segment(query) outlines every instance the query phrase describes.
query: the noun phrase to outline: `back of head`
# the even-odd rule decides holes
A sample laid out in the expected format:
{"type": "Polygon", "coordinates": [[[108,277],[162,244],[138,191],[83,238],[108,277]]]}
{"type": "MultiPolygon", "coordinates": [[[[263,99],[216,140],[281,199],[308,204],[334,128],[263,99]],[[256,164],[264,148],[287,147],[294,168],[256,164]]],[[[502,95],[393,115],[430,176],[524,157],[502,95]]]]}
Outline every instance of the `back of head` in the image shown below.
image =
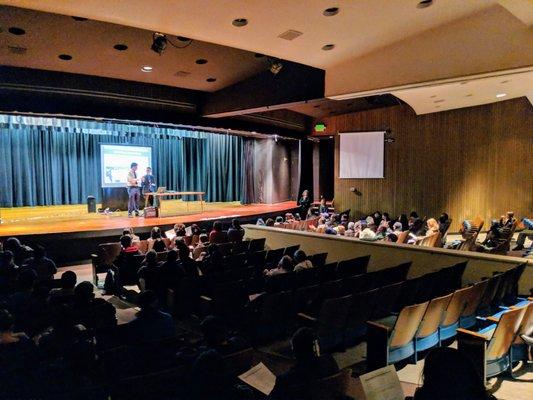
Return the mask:
{"type": "Polygon", "coordinates": [[[33,253],[35,258],[39,259],[45,257],[46,253],[46,251],[44,247],[40,245],[39,245],[34,248],[34,252],[33,253]]]}
{"type": "Polygon", "coordinates": [[[296,263],[299,263],[304,261],[308,258],[307,257],[306,253],[302,250],[297,250],[294,254],[294,259],[296,263]]]}
{"type": "Polygon", "coordinates": [[[200,327],[206,342],[211,345],[217,345],[222,344],[226,340],[227,336],[227,332],[225,327],[221,319],[213,315],[209,315],[201,322],[200,327]]]}
{"type": "Polygon", "coordinates": [[[209,238],[207,234],[200,234],[199,239],[200,243],[204,243],[204,244],[208,242],[209,240],[209,238]]]}
{"type": "Polygon", "coordinates": [[[317,346],[317,337],[313,330],[307,327],[302,327],[296,331],[292,337],[291,342],[293,352],[296,359],[300,361],[303,360],[307,360],[315,357],[318,355],[317,346]]]}
{"type": "Polygon", "coordinates": [[[178,258],[178,253],[176,250],[172,249],[173,250],[169,250],[167,254],[167,261],[169,262],[173,262],[177,260],[178,258]]]}
{"type": "Polygon", "coordinates": [[[447,213],[443,212],[440,216],[439,218],[439,222],[442,223],[444,223],[449,220],[449,217],[447,213]]]}
{"type": "Polygon", "coordinates": [[[282,257],[278,265],[283,269],[286,271],[290,271],[289,272],[293,270],[293,262],[290,256],[286,255],[282,257]]]}
{"type": "Polygon", "coordinates": [[[275,222],[278,223],[283,223],[284,221],[283,217],[281,216],[277,216],[275,222]]]}
{"type": "Polygon", "coordinates": [[[15,253],[21,248],[21,244],[19,240],[18,239],[14,237],[11,237],[7,239],[4,244],[4,250],[9,250],[15,253]]]}
{"type": "Polygon", "coordinates": [[[61,276],[61,287],[64,289],[73,289],[75,286],[77,281],[77,277],[76,272],[68,270],[70,271],[65,271],[61,276]]]}
{"type": "Polygon", "coordinates": [[[156,226],[151,229],[151,232],[150,237],[153,239],[160,239],[161,237],[161,233],[160,228],[156,226]]]}
{"type": "Polygon", "coordinates": [[[89,303],[94,297],[94,287],[92,283],[88,281],[84,281],[75,286],[74,292],[75,298],[77,303],[81,304],[85,303],[89,303]]]}
{"type": "Polygon", "coordinates": [[[455,349],[447,347],[433,349],[426,357],[423,373],[424,381],[421,391],[424,394],[423,399],[429,399],[442,400],[446,399],[469,400],[487,399],[487,394],[483,382],[471,360],[462,353],[455,349]]]}
{"type": "Polygon", "coordinates": [[[145,258],[147,264],[153,264],[157,262],[157,254],[155,250],[151,250],[146,253],[145,258]]]}
{"type": "Polygon", "coordinates": [[[213,230],[218,231],[222,231],[222,222],[220,221],[215,221],[213,224],[213,230]]]}
{"type": "Polygon", "coordinates": [[[240,229],[241,225],[239,220],[237,219],[233,219],[232,222],[232,227],[236,229],[240,229]]]}
{"type": "Polygon", "coordinates": [[[127,235],[123,235],[120,239],[120,243],[123,248],[127,248],[131,246],[132,242],[132,240],[131,236],[127,235]]]}
{"type": "Polygon", "coordinates": [[[412,211],[409,216],[411,217],[409,218],[418,219],[419,217],[416,211],[412,211]]]}
{"type": "Polygon", "coordinates": [[[138,299],[138,303],[141,310],[146,311],[151,310],[155,310],[158,308],[158,304],[157,295],[154,291],[150,290],[146,290],[146,291],[140,293],[138,299]]]}
{"type": "Polygon", "coordinates": [[[0,309],[0,333],[8,332],[12,330],[14,325],[14,320],[12,316],[8,311],[4,309],[0,309]]]}
{"type": "Polygon", "coordinates": [[[183,242],[180,242],[177,246],[178,255],[179,259],[183,261],[183,260],[188,259],[190,254],[190,250],[188,246],[183,242]]]}
{"type": "Polygon", "coordinates": [[[19,290],[24,291],[29,290],[33,288],[37,279],[37,275],[35,271],[32,269],[25,269],[19,273],[17,280],[17,285],[19,290]]]}
{"type": "Polygon", "coordinates": [[[270,227],[274,226],[275,221],[271,218],[268,218],[265,223],[265,225],[270,227]]]}

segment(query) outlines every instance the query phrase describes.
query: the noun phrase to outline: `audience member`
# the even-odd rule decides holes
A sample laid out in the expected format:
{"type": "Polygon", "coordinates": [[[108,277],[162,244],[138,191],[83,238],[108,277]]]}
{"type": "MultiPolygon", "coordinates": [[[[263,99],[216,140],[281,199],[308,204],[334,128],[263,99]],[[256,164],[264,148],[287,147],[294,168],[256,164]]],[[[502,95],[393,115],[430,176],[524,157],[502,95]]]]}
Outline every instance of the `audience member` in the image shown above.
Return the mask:
{"type": "Polygon", "coordinates": [[[294,267],[294,272],[297,272],[306,269],[313,268],[313,264],[312,263],[307,257],[306,253],[302,250],[297,250],[294,254],[294,261],[296,265],[294,267]]]}
{"type": "Polygon", "coordinates": [[[327,205],[325,197],[321,197],[319,207],[319,213],[320,215],[325,214],[329,214],[329,209],[327,205]]]}
{"type": "MultiPolygon", "coordinates": [[[[167,256],[167,260],[161,265],[160,270],[160,290],[169,289],[173,289],[177,288],[181,279],[185,276],[185,272],[182,267],[178,261],[178,251],[174,249],[168,252],[167,256]]],[[[163,299],[164,293],[160,292],[160,299],[163,299]]]]}
{"type": "Polygon", "coordinates": [[[15,264],[21,266],[22,266],[24,262],[32,253],[32,249],[28,246],[22,244],[18,239],[14,237],[10,237],[4,242],[3,247],[3,251],[11,251],[14,257],[15,264]]]}
{"type": "Polygon", "coordinates": [[[426,221],[427,226],[427,229],[425,235],[428,236],[439,233],[440,229],[439,223],[438,223],[436,219],[432,218],[431,218],[426,221]]]}
{"type": "Polygon", "coordinates": [[[207,247],[207,251],[201,254],[197,260],[197,261],[201,262],[201,268],[204,274],[208,274],[221,271],[223,264],[223,256],[219,249],[217,245],[211,244],[207,247]]]}
{"type": "Polygon", "coordinates": [[[62,273],[60,280],[61,287],[57,288],[51,289],[49,296],[49,302],[52,304],[71,304],[74,300],[74,289],[76,285],[77,281],[77,276],[75,272],[70,270],[62,273]]]}
{"type": "Polygon", "coordinates": [[[245,232],[243,228],[242,228],[239,220],[238,219],[234,219],[233,218],[231,227],[229,228],[227,233],[228,239],[231,242],[240,242],[243,240],[245,232]]]}
{"type": "Polygon", "coordinates": [[[43,281],[49,280],[53,279],[54,274],[57,272],[57,268],[54,262],[50,258],[46,257],[46,249],[42,246],[37,246],[34,250],[34,256],[28,259],[24,263],[24,268],[29,268],[34,270],[37,274],[38,280],[43,281]]]}
{"type": "Polygon", "coordinates": [[[105,330],[114,327],[117,323],[115,307],[104,299],[95,297],[94,286],[90,281],[82,281],[74,288],[74,295],[73,316],[76,322],[93,331],[105,330]]]}
{"type": "Polygon", "coordinates": [[[307,216],[310,208],[311,206],[311,199],[309,196],[309,192],[308,190],[304,190],[297,204],[299,208],[299,214],[303,216],[307,216]]]}
{"type": "Polygon", "coordinates": [[[177,238],[178,237],[182,237],[186,236],[186,225],[181,223],[178,223],[174,225],[174,232],[177,238]]]}
{"type": "Polygon", "coordinates": [[[140,243],[140,239],[139,236],[135,235],[132,227],[127,227],[123,229],[123,231],[122,235],[125,236],[130,236],[132,239],[132,243],[136,243],[136,244],[140,243]]]}
{"type": "Polygon", "coordinates": [[[137,270],[135,266],[134,256],[140,254],[138,247],[132,243],[132,238],[129,236],[123,236],[120,238],[121,250],[114,262],[115,268],[110,269],[106,278],[107,283],[106,284],[105,290],[111,294],[115,294],[115,290],[121,287],[121,283],[132,284],[137,282],[137,270]]]}
{"type": "Polygon", "coordinates": [[[283,274],[290,272],[292,272],[293,268],[293,262],[290,256],[286,255],[284,256],[283,256],[279,262],[277,267],[269,270],[265,269],[264,271],[264,275],[268,277],[283,274]]]}
{"type": "MultiPolygon", "coordinates": [[[[271,399],[283,399],[290,398],[294,395],[293,391],[295,387],[302,389],[308,384],[317,380],[337,373],[339,369],[335,361],[331,355],[321,355],[319,349],[318,340],[314,332],[310,328],[304,327],[297,330],[291,339],[291,344],[296,363],[289,371],[277,377],[274,388],[269,397],[271,399]]],[[[302,397],[297,398],[306,398],[311,397],[299,393],[302,397]]]]}
{"type": "Polygon", "coordinates": [[[447,231],[451,223],[451,221],[447,213],[443,212],[439,217],[438,219],[439,229],[442,235],[444,235],[447,231]]]}
{"type": "Polygon", "coordinates": [[[406,215],[407,214],[400,214],[397,221],[401,223],[402,227],[402,231],[407,231],[409,228],[409,221],[406,215]]]}
{"type": "Polygon", "coordinates": [[[156,252],[163,252],[167,250],[167,247],[162,237],[161,231],[159,227],[153,227],[151,230],[150,236],[147,240],[148,244],[148,250],[153,250],[156,252]]]}
{"type": "Polygon", "coordinates": [[[17,275],[19,271],[19,267],[15,264],[14,255],[9,249],[0,253],[0,293],[9,291],[13,285],[16,279],[17,275]]]}
{"type": "Polygon", "coordinates": [[[176,335],[175,325],[171,315],[163,312],[158,308],[158,301],[156,293],[150,290],[147,290],[139,294],[138,302],[141,309],[136,315],[135,319],[127,323],[125,327],[126,334],[129,343],[136,344],[148,343],[167,338],[172,337],[176,335]]]}
{"type": "Polygon", "coordinates": [[[275,220],[274,227],[283,227],[284,225],[284,220],[282,216],[277,216],[275,220]]]}
{"type": "Polygon", "coordinates": [[[199,237],[199,241],[195,248],[194,248],[192,253],[194,261],[198,259],[202,253],[206,252],[209,245],[209,238],[207,234],[200,234],[199,237]]]}
{"type": "Polygon", "coordinates": [[[160,288],[160,279],[161,269],[160,267],[161,263],[157,261],[158,256],[155,250],[151,250],[146,253],[145,258],[143,262],[143,266],[139,269],[138,273],[138,277],[139,287],[141,291],[148,290],[152,290],[158,292],[160,288]]]}
{"type": "Polygon", "coordinates": [[[210,315],[204,318],[200,325],[200,329],[203,335],[203,339],[200,343],[199,347],[200,351],[210,350],[211,349],[216,351],[223,356],[231,354],[249,347],[248,342],[243,338],[237,335],[233,335],[229,333],[223,321],[218,317],[210,315]]]}
{"type": "MultiPolygon", "coordinates": [[[[520,232],[517,239],[515,248],[513,248],[513,251],[520,251],[524,249],[524,247],[525,241],[528,236],[532,235],[524,232],[520,232]]],[[[525,229],[529,230],[533,230],[533,219],[524,218],[523,217],[522,222],[524,225],[525,229]]]]}
{"type": "Polygon", "coordinates": [[[181,241],[177,247],[178,257],[178,263],[184,272],[187,277],[194,278],[199,276],[199,272],[198,263],[190,257],[190,250],[188,246],[182,241],[181,241]]]}
{"type": "Polygon", "coordinates": [[[214,221],[212,230],[209,234],[209,242],[213,244],[225,243],[228,242],[228,237],[227,233],[222,230],[223,226],[221,221],[214,221]]]}
{"type": "Polygon", "coordinates": [[[265,223],[265,226],[269,227],[273,227],[275,223],[275,222],[272,218],[268,218],[265,223]]]}
{"type": "Polygon", "coordinates": [[[445,347],[433,349],[426,357],[423,372],[423,385],[415,391],[414,400],[486,400],[495,398],[487,393],[482,379],[477,372],[471,360],[456,349],[445,347]]]}

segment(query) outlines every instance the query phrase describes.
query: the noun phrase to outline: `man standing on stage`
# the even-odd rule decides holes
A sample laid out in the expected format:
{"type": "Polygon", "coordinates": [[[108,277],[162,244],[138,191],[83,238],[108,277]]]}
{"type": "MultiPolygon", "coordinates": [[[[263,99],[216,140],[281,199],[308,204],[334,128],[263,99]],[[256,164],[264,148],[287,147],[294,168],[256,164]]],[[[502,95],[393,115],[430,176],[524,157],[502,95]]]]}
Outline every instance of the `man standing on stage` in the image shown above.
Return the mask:
{"type": "Polygon", "coordinates": [[[133,218],[133,213],[135,213],[135,216],[139,216],[139,205],[140,193],[139,180],[137,177],[136,171],[139,165],[136,162],[131,163],[131,168],[128,173],[127,180],[128,202],[128,216],[133,218]]]}
{"type": "MultiPolygon", "coordinates": [[[[152,174],[152,170],[151,167],[146,167],[146,174],[141,178],[141,182],[142,194],[155,192],[156,187],[155,178],[152,174]]],[[[154,196],[150,196],[145,198],[145,207],[154,205],[154,196]]]]}

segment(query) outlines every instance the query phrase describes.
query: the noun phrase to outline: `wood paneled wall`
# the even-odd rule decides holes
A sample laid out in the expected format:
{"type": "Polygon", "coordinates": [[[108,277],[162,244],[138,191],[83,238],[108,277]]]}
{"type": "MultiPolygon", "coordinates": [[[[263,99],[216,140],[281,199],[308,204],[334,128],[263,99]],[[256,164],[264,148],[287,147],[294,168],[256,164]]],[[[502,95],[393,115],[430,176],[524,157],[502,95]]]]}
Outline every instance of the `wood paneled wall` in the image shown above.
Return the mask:
{"type": "Polygon", "coordinates": [[[335,157],[335,200],[337,209],[351,209],[356,215],[369,213],[377,210],[388,211],[392,215],[417,210],[420,215],[437,216],[445,210],[454,221],[452,230],[457,230],[462,220],[480,215],[487,221],[512,209],[517,217],[533,215],[533,107],[525,97],[481,106],[417,116],[408,105],[404,105],[337,116],[326,119],[328,135],[340,132],[382,130],[389,128],[396,141],[391,144],[385,143],[385,179],[338,179],[339,161],[339,138],[336,134],[335,157]],[[351,186],[362,192],[360,196],[349,191],[351,186]]]}

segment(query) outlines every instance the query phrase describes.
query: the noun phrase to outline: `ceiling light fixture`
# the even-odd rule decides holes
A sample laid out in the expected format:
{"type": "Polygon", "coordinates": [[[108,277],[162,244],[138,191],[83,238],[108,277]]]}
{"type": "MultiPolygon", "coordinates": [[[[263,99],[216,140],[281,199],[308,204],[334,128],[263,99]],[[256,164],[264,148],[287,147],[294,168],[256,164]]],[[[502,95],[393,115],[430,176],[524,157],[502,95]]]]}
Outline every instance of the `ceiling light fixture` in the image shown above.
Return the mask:
{"type": "Polygon", "coordinates": [[[426,8],[432,5],[433,4],[433,0],[422,0],[417,4],[417,8],[421,9],[426,8]]]}
{"type": "Polygon", "coordinates": [[[124,44],[117,44],[113,46],[114,48],[115,49],[119,51],[124,51],[128,49],[128,46],[124,44]]]}
{"type": "Polygon", "coordinates": [[[209,78],[207,78],[206,81],[211,83],[216,81],[218,79],[211,77],[209,78]]]}
{"type": "Polygon", "coordinates": [[[147,72],[145,73],[151,72],[153,71],[153,67],[152,66],[144,65],[146,66],[142,66],[141,69],[142,72],[147,72]]]}
{"type": "Polygon", "coordinates": [[[327,44],[322,47],[322,50],[327,51],[331,50],[335,48],[335,45],[333,44],[327,44]]]}
{"type": "Polygon", "coordinates": [[[323,11],[323,15],[328,17],[337,15],[339,11],[339,8],[337,7],[331,7],[329,8],[328,8],[323,11]]]}
{"type": "Polygon", "coordinates": [[[60,59],[66,61],[68,61],[72,59],[72,56],[67,54],[61,54],[57,57],[60,59]]]}
{"type": "Polygon", "coordinates": [[[207,63],[208,61],[205,59],[198,59],[194,62],[199,65],[203,65],[207,63]]]}
{"type": "Polygon", "coordinates": [[[283,66],[282,62],[278,59],[269,59],[270,65],[269,69],[272,74],[276,75],[282,70],[283,66]]]}
{"type": "Polygon", "coordinates": [[[495,96],[498,98],[502,98],[508,95],[505,93],[500,93],[495,96]]]}
{"type": "Polygon", "coordinates": [[[237,18],[232,21],[232,25],[236,27],[243,27],[247,25],[248,24],[248,20],[245,18],[237,18]]]}

